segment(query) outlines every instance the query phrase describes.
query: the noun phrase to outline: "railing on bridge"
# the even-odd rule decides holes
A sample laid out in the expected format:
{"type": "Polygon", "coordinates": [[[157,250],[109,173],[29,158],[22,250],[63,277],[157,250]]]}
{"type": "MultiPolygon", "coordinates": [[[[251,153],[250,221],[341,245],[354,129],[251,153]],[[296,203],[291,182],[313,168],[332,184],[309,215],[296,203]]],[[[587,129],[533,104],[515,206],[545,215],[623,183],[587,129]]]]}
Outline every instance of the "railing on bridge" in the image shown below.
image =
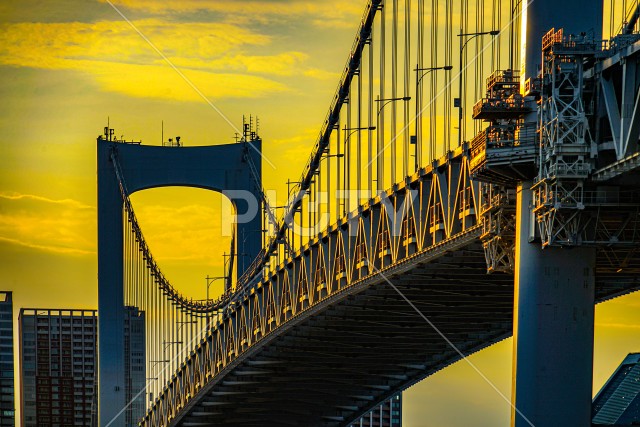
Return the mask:
{"type": "Polygon", "coordinates": [[[223,316],[217,318],[190,356],[180,367],[158,397],[143,422],[142,426],[158,426],[167,425],[191,405],[192,399],[217,377],[229,372],[250,354],[250,349],[270,341],[279,329],[312,313],[312,309],[329,303],[343,293],[362,285],[398,264],[424,262],[439,256],[456,247],[477,239],[481,231],[478,214],[481,194],[480,184],[469,180],[467,150],[459,149],[452,155],[441,159],[432,166],[392,191],[385,192],[364,205],[358,216],[350,215],[333,224],[277,266],[260,281],[243,289],[243,297],[235,300],[223,316]]]}

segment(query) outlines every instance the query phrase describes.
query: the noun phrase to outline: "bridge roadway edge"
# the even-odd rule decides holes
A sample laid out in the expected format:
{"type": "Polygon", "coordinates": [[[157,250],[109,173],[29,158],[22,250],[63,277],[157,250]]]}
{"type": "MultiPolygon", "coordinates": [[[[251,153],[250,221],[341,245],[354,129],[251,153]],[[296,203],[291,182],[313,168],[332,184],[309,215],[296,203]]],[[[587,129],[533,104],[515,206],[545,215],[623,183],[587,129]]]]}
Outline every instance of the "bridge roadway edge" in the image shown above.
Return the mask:
{"type": "MultiPolygon", "coordinates": [[[[450,241],[441,242],[437,249],[444,248],[433,255],[428,249],[423,253],[418,253],[391,266],[383,268],[376,274],[368,277],[350,286],[335,292],[325,298],[321,304],[314,305],[294,316],[277,328],[265,335],[258,348],[250,348],[241,355],[245,358],[238,357],[223,369],[217,376],[218,380],[212,380],[197,393],[205,396],[224,376],[235,368],[245,360],[260,352],[262,348],[279,337],[284,332],[293,328],[305,320],[323,311],[333,303],[341,300],[346,295],[352,295],[361,292],[371,285],[385,282],[382,273],[389,279],[412,268],[408,264],[412,261],[417,264],[427,262],[440,256],[448,251],[452,251],[464,246],[469,241],[463,240],[461,236],[456,236],[453,240],[458,244],[450,245],[450,241]]],[[[171,420],[170,426],[178,426],[180,422],[199,401],[195,395],[185,406],[177,417],[171,420]]],[[[479,237],[481,230],[481,226],[476,226],[467,232],[473,240],[479,237]]],[[[371,408],[388,399],[385,397],[375,404],[371,408]]],[[[452,361],[444,366],[446,366],[456,362],[452,361]]],[[[422,378],[410,384],[419,382],[422,378]]],[[[362,413],[368,412],[369,408],[362,413]]],[[[352,418],[357,419],[358,415],[352,418]]]]}
{"type": "MultiPolygon", "coordinates": [[[[382,283],[386,280],[379,273],[372,277],[365,278],[361,282],[335,292],[329,296],[320,304],[313,306],[291,318],[262,338],[256,348],[249,348],[231,362],[213,379],[200,390],[184,407],[176,418],[172,419],[169,425],[173,426],[182,425],[186,426],[207,425],[194,422],[194,418],[198,418],[203,422],[205,417],[194,417],[190,415],[198,406],[199,402],[211,391],[247,361],[258,355],[271,344],[276,342],[289,331],[294,330],[307,320],[317,317],[329,309],[336,303],[363,292],[368,288],[382,283]]],[[[457,353],[441,360],[436,364],[413,377],[409,378],[383,393],[379,393],[376,398],[359,407],[341,421],[337,421],[339,415],[331,422],[326,422],[320,425],[345,426],[388,398],[461,359],[457,353]]],[[[465,247],[472,240],[476,239],[479,234],[479,228],[475,227],[468,232],[469,239],[456,238],[454,242],[444,242],[437,254],[429,253],[423,253],[411,259],[404,260],[398,264],[385,269],[381,272],[393,282],[397,281],[397,276],[411,269],[417,265],[423,264],[465,247]]],[[[489,337],[480,340],[473,345],[462,349],[465,356],[474,353],[490,346],[512,335],[511,318],[503,324],[503,329],[498,329],[489,337]]],[[[602,302],[637,290],[639,285],[636,279],[634,286],[623,285],[631,279],[622,280],[621,286],[615,285],[611,287],[603,283],[597,278],[598,285],[596,298],[597,302],[602,302]]]]}

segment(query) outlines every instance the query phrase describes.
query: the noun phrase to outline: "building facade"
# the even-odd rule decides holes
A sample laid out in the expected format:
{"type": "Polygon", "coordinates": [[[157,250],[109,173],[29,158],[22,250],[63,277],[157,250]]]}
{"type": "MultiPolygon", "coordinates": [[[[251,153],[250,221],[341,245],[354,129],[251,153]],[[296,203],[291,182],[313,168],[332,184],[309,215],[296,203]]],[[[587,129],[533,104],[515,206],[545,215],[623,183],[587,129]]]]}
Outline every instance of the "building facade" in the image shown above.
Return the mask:
{"type": "MultiPolygon", "coordinates": [[[[86,426],[97,426],[97,314],[95,310],[21,309],[19,317],[21,370],[21,418],[23,427],[86,426]]],[[[146,376],[145,353],[145,314],[134,307],[125,307],[125,389],[126,401],[131,403],[123,413],[127,426],[137,426],[137,422],[145,413],[145,392],[146,376]]]]}
{"type": "Polygon", "coordinates": [[[0,427],[11,426],[15,426],[14,370],[14,351],[13,328],[13,313],[12,292],[0,291],[0,427]]]}
{"type": "Polygon", "coordinates": [[[144,312],[135,307],[125,307],[125,334],[124,338],[125,360],[125,393],[127,402],[131,402],[125,411],[126,425],[132,427],[138,425],[138,421],[143,417],[146,411],[146,378],[145,335],[145,319],[144,312]]]}
{"type": "Polygon", "coordinates": [[[640,425],[640,353],[630,353],[623,361],[615,371],[596,396],[593,401],[592,408],[592,421],[594,425],[613,426],[623,426],[640,425]]]}
{"type": "Polygon", "coordinates": [[[83,426],[90,426],[94,417],[96,399],[97,327],[97,312],[93,310],[20,309],[19,325],[21,368],[21,418],[23,427],[83,426]]]}
{"type": "Polygon", "coordinates": [[[400,427],[402,424],[402,395],[398,394],[380,405],[365,415],[353,424],[352,427],[400,427]]]}

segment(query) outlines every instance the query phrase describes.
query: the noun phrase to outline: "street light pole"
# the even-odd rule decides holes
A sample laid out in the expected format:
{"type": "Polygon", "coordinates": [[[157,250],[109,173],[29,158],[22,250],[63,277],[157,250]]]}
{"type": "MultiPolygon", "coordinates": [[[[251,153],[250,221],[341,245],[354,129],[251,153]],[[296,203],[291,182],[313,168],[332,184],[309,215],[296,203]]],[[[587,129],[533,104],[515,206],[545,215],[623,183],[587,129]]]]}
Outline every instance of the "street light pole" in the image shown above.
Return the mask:
{"type": "MultiPolygon", "coordinates": [[[[224,276],[221,276],[211,277],[207,275],[206,278],[206,295],[207,305],[209,305],[209,300],[210,302],[209,295],[209,289],[212,283],[213,284],[215,281],[220,280],[224,280],[228,277],[224,276]]],[[[207,323],[209,320],[210,312],[208,310],[207,315],[207,323]]]]}
{"type": "Polygon", "coordinates": [[[521,4],[522,0],[518,0],[515,4],[511,11],[510,19],[510,51],[509,60],[510,68],[513,72],[514,62],[514,50],[515,36],[514,29],[515,19],[514,14],[519,5],[521,4]]]}
{"type": "MultiPolygon", "coordinates": [[[[320,157],[319,163],[326,159],[335,158],[343,158],[345,154],[338,153],[340,154],[326,154],[320,157]]],[[[330,185],[330,160],[327,166],[327,192],[330,193],[331,190],[330,185]]],[[[329,215],[329,224],[331,219],[330,208],[331,195],[332,194],[328,194],[327,203],[327,212],[329,215]]],[[[321,219],[321,199],[318,203],[318,215],[321,219]]],[[[318,177],[319,184],[321,182],[320,176],[318,177]]],[[[320,170],[320,163],[318,166],[318,170],[320,170]]],[[[320,194],[320,188],[318,192],[320,194]]]]}
{"type": "MultiPolygon", "coordinates": [[[[384,160],[384,145],[383,147],[384,135],[379,133],[378,134],[378,151],[376,155],[377,173],[377,191],[384,187],[384,170],[383,166],[384,160]],[[382,156],[382,159],[379,157],[382,156]]],[[[378,95],[375,101],[378,103],[382,102],[383,104],[378,108],[376,120],[378,130],[381,129],[380,122],[380,115],[383,110],[385,106],[392,102],[399,101],[403,101],[408,102],[412,98],[409,96],[380,99],[378,95]]]]}
{"type": "MultiPolygon", "coordinates": [[[[419,147],[421,140],[421,132],[422,128],[421,123],[422,106],[420,92],[420,84],[423,78],[432,71],[441,70],[450,71],[453,67],[450,65],[439,67],[435,67],[419,68],[417,63],[415,71],[416,73],[416,98],[415,103],[416,107],[415,124],[415,134],[416,136],[414,152],[415,162],[415,169],[417,172],[419,165],[419,160],[421,156],[421,151],[419,147]]],[[[431,153],[432,157],[435,153],[431,153]]]]}
{"type": "Polygon", "coordinates": [[[462,136],[463,131],[462,127],[463,117],[462,85],[464,72],[463,65],[463,52],[468,42],[477,37],[487,35],[496,36],[501,32],[498,30],[492,30],[490,31],[470,33],[461,33],[457,35],[460,39],[461,43],[459,61],[460,66],[459,85],[459,98],[457,99],[458,103],[459,113],[458,140],[458,146],[462,146],[463,134],[462,136]],[[462,43],[463,38],[467,39],[462,43]]]}
{"type": "MultiPolygon", "coordinates": [[[[350,184],[350,169],[348,163],[350,159],[350,144],[349,144],[351,135],[358,131],[367,130],[371,131],[377,128],[374,126],[363,127],[347,128],[345,124],[343,130],[345,134],[344,143],[344,152],[343,163],[344,173],[343,190],[346,194],[343,194],[343,216],[346,216],[346,197],[347,185],[350,184]]],[[[360,187],[357,190],[357,194],[358,202],[360,199],[360,187]]]]}

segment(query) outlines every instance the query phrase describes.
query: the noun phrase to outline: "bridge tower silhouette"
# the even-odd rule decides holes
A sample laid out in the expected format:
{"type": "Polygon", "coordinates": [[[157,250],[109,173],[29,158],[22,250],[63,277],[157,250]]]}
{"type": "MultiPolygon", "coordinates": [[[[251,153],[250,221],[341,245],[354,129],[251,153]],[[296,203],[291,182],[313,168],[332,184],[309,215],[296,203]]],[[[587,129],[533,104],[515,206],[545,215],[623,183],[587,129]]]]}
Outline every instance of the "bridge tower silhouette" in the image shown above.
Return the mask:
{"type": "MultiPolygon", "coordinates": [[[[591,424],[591,406],[593,365],[596,250],[594,246],[576,245],[569,250],[561,245],[541,245],[536,239],[535,223],[539,205],[534,199],[534,181],[544,182],[548,178],[541,172],[517,183],[515,251],[514,357],[512,425],[517,427],[563,425],[587,426],[591,424]]],[[[535,0],[524,6],[522,28],[526,35],[523,39],[521,77],[521,87],[539,78],[538,66],[544,63],[541,41],[550,28],[563,28],[568,35],[589,32],[593,40],[602,40],[603,2],[594,0],[585,2],[572,0],[561,3],[535,0]]],[[[559,152],[558,157],[582,156],[585,163],[589,162],[590,141],[585,138],[586,127],[568,130],[577,141],[551,141],[559,152]]],[[[549,121],[562,120],[557,111],[545,115],[535,109],[524,117],[524,122],[539,122],[542,129],[549,121]]],[[[581,119],[586,123],[581,88],[579,82],[573,95],[581,119]]],[[[551,84],[551,94],[542,94],[549,104],[555,103],[558,90],[554,76],[544,84],[551,84]]],[[[574,63],[582,65],[583,57],[578,56],[574,63]]],[[[582,72],[578,70],[572,77],[582,72]]]]}
{"type": "MultiPolygon", "coordinates": [[[[253,231],[262,229],[262,216],[258,214],[260,209],[261,191],[249,170],[253,167],[259,178],[261,173],[261,140],[256,136],[247,134],[241,143],[194,147],[167,147],[147,146],[136,143],[123,143],[114,139],[106,128],[104,136],[98,138],[97,145],[98,167],[98,251],[100,255],[98,265],[99,301],[99,344],[100,352],[99,375],[99,411],[100,425],[124,425],[124,414],[121,410],[129,404],[124,392],[126,380],[124,342],[125,296],[123,292],[125,285],[125,244],[123,236],[126,230],[123,213],[130,206],[125,195],[151,188],[171,186],[195,187],[221,193],[230,199],[238,216],[247,216],[246,220],[236,222],[235,236],[246,236],[241,248],[251,260],[257,257],[261,249],[261,234],[253,231]]],[[[175,304],[189,305],[181,295],[165,290],[175,304]]],[[[128,217],[130,223],[134,218],[128,217]]]]}

